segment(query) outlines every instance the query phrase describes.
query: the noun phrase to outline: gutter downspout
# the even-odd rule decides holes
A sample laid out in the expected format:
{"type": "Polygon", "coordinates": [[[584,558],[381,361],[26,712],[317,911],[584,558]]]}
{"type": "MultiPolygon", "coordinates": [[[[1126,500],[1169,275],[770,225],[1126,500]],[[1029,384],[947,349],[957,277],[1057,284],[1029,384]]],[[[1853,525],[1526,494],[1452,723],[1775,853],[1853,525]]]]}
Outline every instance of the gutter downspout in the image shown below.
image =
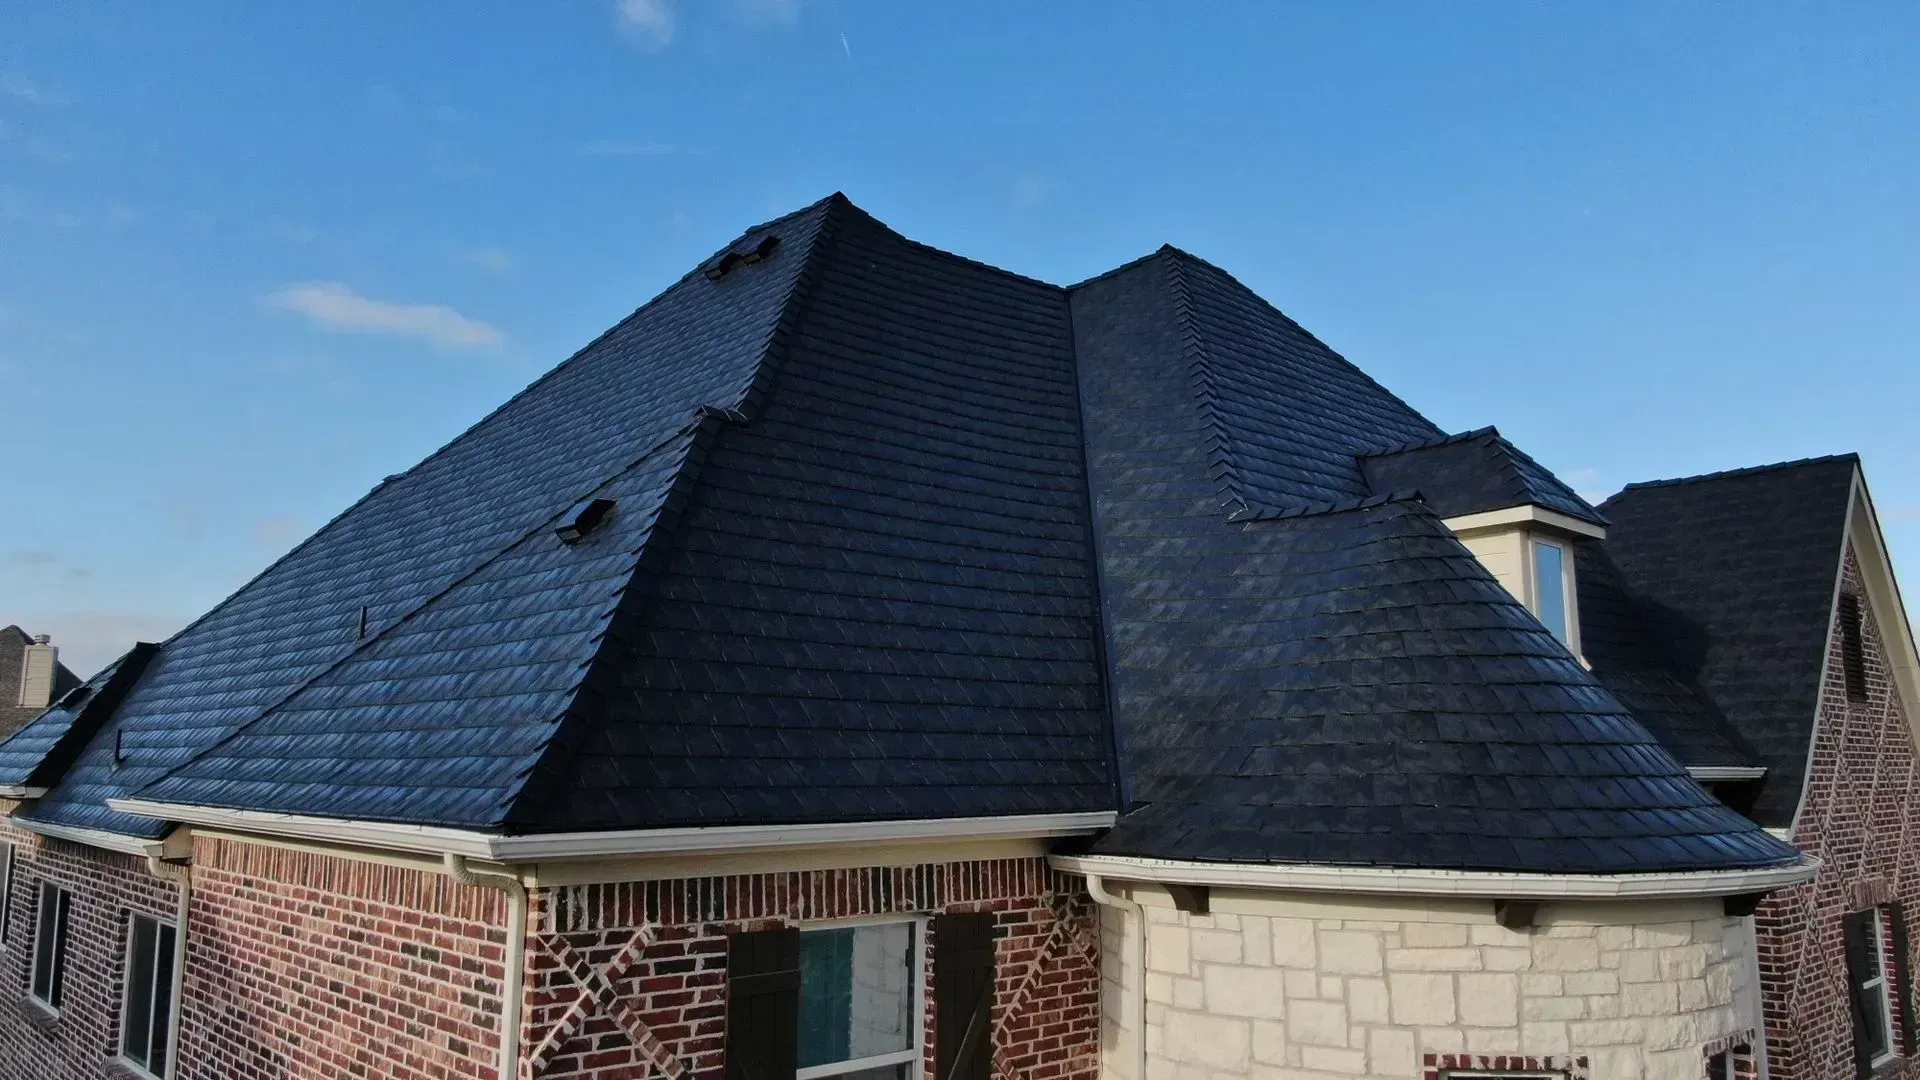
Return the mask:
{"type": "Polygon", "coordinates": [[[191,889],[191,864],[187,862],[168,862],[156,850],[146,856],[148,871],[156,877],[175,885],[178,893],[176,935],[173,963],[172,993],[174,1002],[169,1020],[168,1046],[172,1049],[172,1059],[168,1064],[168,1076],[175,1075],[179,1049],[179,1036],[184,1003],[183,996],[191,889]]]}
{"type": "Polygon", "coordinates": [[[527,896],[525,886],[518,876],[474,873],[463,856],[450,852],[443,855],[446,873],[455,881],[465,885],[503,890],[507,898],[507,939],[503,963],[503,1006],[501,1026],[501,1043],[498,1073],[499,1080],[517,1080],[519,1072],[521,1021],[524,993],[527,896]]]}
{"type": "Polygon", "coordinates": [[[1147,922],[1143,908],[1138,902],[1118,897],[1108,892],[1100,875],[1088,873],[1085,878],[1090,897],[1098,904],[1116,909],[1125,915],[1129,913],[1139,921],[1139,936],[1135,946],[1135,963],[1138,981],[1137,993],[1133,997],[1133,1012],[1137,1022],[1135,1033],[1136,1064],[1131,1080],[1146,1080],[1148,1059],[1146,1002],[1147,922]]]}

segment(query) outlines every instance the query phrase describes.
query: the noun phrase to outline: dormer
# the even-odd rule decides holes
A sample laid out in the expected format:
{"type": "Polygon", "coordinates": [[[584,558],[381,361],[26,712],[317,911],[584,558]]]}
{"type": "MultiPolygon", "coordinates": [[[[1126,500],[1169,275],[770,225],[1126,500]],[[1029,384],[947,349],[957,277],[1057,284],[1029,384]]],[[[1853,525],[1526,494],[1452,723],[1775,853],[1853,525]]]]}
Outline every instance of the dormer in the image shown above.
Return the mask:
{"type": "Polygon", "coordinates": [[[1361,468],[1374,492],[1417,491],[1483,565],[1577,657],[1581,655],[1575,574],[1575,545],[1583,538],[1605,538],[1606,519],[1553,475],[1490,428],[1360,456],[1361,468]]]}

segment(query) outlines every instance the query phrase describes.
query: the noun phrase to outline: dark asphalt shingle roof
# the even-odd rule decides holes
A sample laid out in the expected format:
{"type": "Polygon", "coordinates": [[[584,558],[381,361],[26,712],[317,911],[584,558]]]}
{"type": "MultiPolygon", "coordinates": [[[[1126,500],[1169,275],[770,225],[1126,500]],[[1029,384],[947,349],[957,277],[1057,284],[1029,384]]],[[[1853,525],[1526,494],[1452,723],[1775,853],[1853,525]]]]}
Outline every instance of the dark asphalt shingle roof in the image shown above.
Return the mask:
{"type": "Polygon", "coordinates": [[[1791,822],[1801,791],[1843,548],[1847,510],[1859,458],[1850,454],[1629,486],[1600,507],[1613,523],[1604,546],[1673,675],[1696,688],[1768,770],[1753,812],[1762,825],[1784,827],[1791,822]]]}
{"type": "Polygon", "coordinates": [[[1371,499],[1354,454],[1438,432],[1242,286],[1184,253],[1172,251],[1077,288],[1073,298],[1121,751],[1134,809],[1095,845],[1095,851],[1171,858],[1594,872],[1763,864],[1792,858],[1790,850],[1707,797],[1657,743],[1419,502],[1371,499]],[[1251,394],[1223,425],[1213,409],[1222,388],[1200,385],[1180,357],[1232,355],[1272,404],[1258,409],[1251,394]],[[1323,499],[1326,512],[1232,515],[1249,475],[1239,440],[1291,451],[1257,475],[1264,501],[1323,499]]]}
{"type": "Polygon", "coordinates": [[[1428,505],[1445,518],[1534,504],[1603,527],[1607,521],[1577,494],[1499,434],[1495,428],[1489,427],[1413,445],[1392,448],[1361,455],[1361,469],[1375,493],[1417,490],[1428,505]]]}
{"type": "MultiPolygon", "coordinates": [[[[451,445],[372,494],[165,647],[34,817],[152,836],[163,826],[107,811],[112,796],[518,832],[1010,814],[1116,808],[1130,810],[1100,850],[1177,857],[1588,872],[1768,865],[1795,854],[1716,804],[1446,531],[1433,507],[1375,489],[1364,455],[1444,439],[1440,430],[1219,269],[1171,248],[1069,291],[907,242],[838,196],[744,235],[732,252],[780,236],[766,260],[709,262],[451,445]],[[551,529],[594,497],[617,499],[613,520],[570,548],[551,529]]],[[[1499,472],[1551,497],[1556,481],[1501,442],[1499,472]]]]}

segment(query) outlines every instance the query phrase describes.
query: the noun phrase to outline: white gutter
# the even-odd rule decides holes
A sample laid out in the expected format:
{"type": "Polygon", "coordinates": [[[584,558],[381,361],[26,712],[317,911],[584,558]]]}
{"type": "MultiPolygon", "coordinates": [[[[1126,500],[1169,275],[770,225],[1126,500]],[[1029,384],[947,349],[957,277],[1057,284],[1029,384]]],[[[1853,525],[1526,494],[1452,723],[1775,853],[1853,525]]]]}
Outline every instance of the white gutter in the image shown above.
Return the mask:
{"type": "Polygon", "coordinates": [[[499,1080],[517,1080],[519,1072],[521,1018],[525,988],[525,961],[527,894],[523,882],[515,875],[476,874],[461,855],[447,853],[444,857],[446,872],[456,881],[470,886],[501,889],[507,895],[507,943],[503,959],[501,1041],[498,1069],[499,1080]]]}
{"type": "Polygon", "coordinates": [[[8,817],[9,824],[46,837],[64,840],[118,853],[146,857],[163,847],[162,842],[94,829],[61,825],[17,817],[8,817]]]}
{"type": "Polygon", "coordinates": [[[1094,875],[1125,880],[1290,891],[1483,897],[1494,899],[1642,899],[1721,896],[1771,891],[1814,879],[1821,864],[1810,856],[1785,866],[1745,870],[1606,875],[1519,873],[1356,867],[1192,862],[1127,856],[1054,856],[1049,861],[1057,869],[1090,877],[1094,875]]]}
{"type": "MultiPolygon", "coordinates": [[[[191,867],[189,863],[165,861],[159,853],[163,845],[155,844],[147,855],[148,870],[156,877],[174,884],[178,892],[178,899],[174,956],[172,994],[173,1005],[170,1011],[168,1047],[178,1048],[183,1001],[182,997],[187,956],[187,943],[191,890],[191,867]]],[[[171,1059],[168,1065],[168,1076],[175,1075],[176,1065],[171,1059]]]]}
{"type": "Polygon", "coordinates": [[[1143,907],[1135,901],[1114,896],[1105,889],[1102,877],[1096,873],[1088,873],[1085,878],[1089,895],[1096,903],[1114,908],[1123,913],[1123,934],[1125,916],[1131,914],[1139,926],[1139,936],[1135,948],[1135,963],[1138,981],[1137,993],[1133,996],[1135,1024],[1133,1030],[1137,1060],[1131,1080],[1145,1080],[1148,1066],[1147,1037],[1147,921],[1143,907]]]}
{"type": "Polygon", "coordinates": [[[768,826],[730,826],[559,833],[509,836],[468,830],[196,806],[122,797],[107,801],[118,812],[239,832],[252,832],[435,855],[452,854],[498,862],[520,862],[649,854],[695,853],[928,839],[1019,839],[1091,833],[1111,826],[1117,815],[1111,811],[1020,816],[768,826]]]}
{"type": "Polygon", "coordinates": [[[0,785],[0,797],[18,799],[37,799],[45,796],[49,789],[45,787],[41,787],[7,784],[9,785],[0,785]]]}
{"type": "Polygon", "coordinates": [[[1691,778],[1699,782],[1745,781],[1763,779],[1767,772],[1767,768],[1763,766],[1688,766],[1687,771],[1691,778]]]}

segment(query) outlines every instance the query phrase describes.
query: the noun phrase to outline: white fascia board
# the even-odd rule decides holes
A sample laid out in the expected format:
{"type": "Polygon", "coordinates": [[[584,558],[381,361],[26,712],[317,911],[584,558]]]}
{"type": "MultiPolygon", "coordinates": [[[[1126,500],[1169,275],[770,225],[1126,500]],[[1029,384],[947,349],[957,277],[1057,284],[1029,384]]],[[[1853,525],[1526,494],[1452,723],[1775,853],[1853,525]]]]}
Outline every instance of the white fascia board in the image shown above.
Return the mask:
{"type": "Polygon", "coordinates": [[[24,800],[44,797],[49,788],[19,785],[0,785],[0,797],[24,800]]]}
{"type": "Polygon", "coordinates": [[[952,838],[1016,839],[1092,833],[1111,826],[1117,815],[1110,811],[1065,814],[775,826],[734,826],[561,833],[510,836],[456,829],[206,807],[131,799],[111,799],[107,805],[120,812],[243,833],[249,832],[391,850],[443,855],[452,854],[504,863],[631,855],[733,851],[889,841],[952,838]]]}
{"type": "Polygon", "coordinates": [[[15,817],[9,817],[9,822],[16,827],[47,837],[85,845],[109,851],[143,857],[162,854],[168,849],[165,840],[150,840],[96,829],[68,826],[15,817]]]}
{"type": "Polygon", "coordinates": [[[1123,856],[1055,856],[1049,862],[1058,870],[1107,879],[1299,892],[1391,894],[1508,899],[1568,900],[1577,899],[1627,900],[1722,896],[1771,891],[1808,881],[1817,875],[1820,863],[1809,856],[1786,866],[1746,870],[1607,875],[1549,874],[1300,865],[1210,863],[1123,856]]]}
{"type": "Polygon", "coordinates": [[[1691,778],[1699,782],[1738,781],[1758,780],[1765,777],[1767,770],[1765,766],[1687,766],[1687,771],[1691,778]]]}
{"type": "Polygon", "coordinates": [[[1602,539],[1606,536],[1606,529],[1593,523],[1548,509],[1536,504],[1526,504],[1518,506],[1443,519],[1443,523],[1457,533],[1471,530],[1518,525],[1536,524],[1579,535],[1602,539]]]}

